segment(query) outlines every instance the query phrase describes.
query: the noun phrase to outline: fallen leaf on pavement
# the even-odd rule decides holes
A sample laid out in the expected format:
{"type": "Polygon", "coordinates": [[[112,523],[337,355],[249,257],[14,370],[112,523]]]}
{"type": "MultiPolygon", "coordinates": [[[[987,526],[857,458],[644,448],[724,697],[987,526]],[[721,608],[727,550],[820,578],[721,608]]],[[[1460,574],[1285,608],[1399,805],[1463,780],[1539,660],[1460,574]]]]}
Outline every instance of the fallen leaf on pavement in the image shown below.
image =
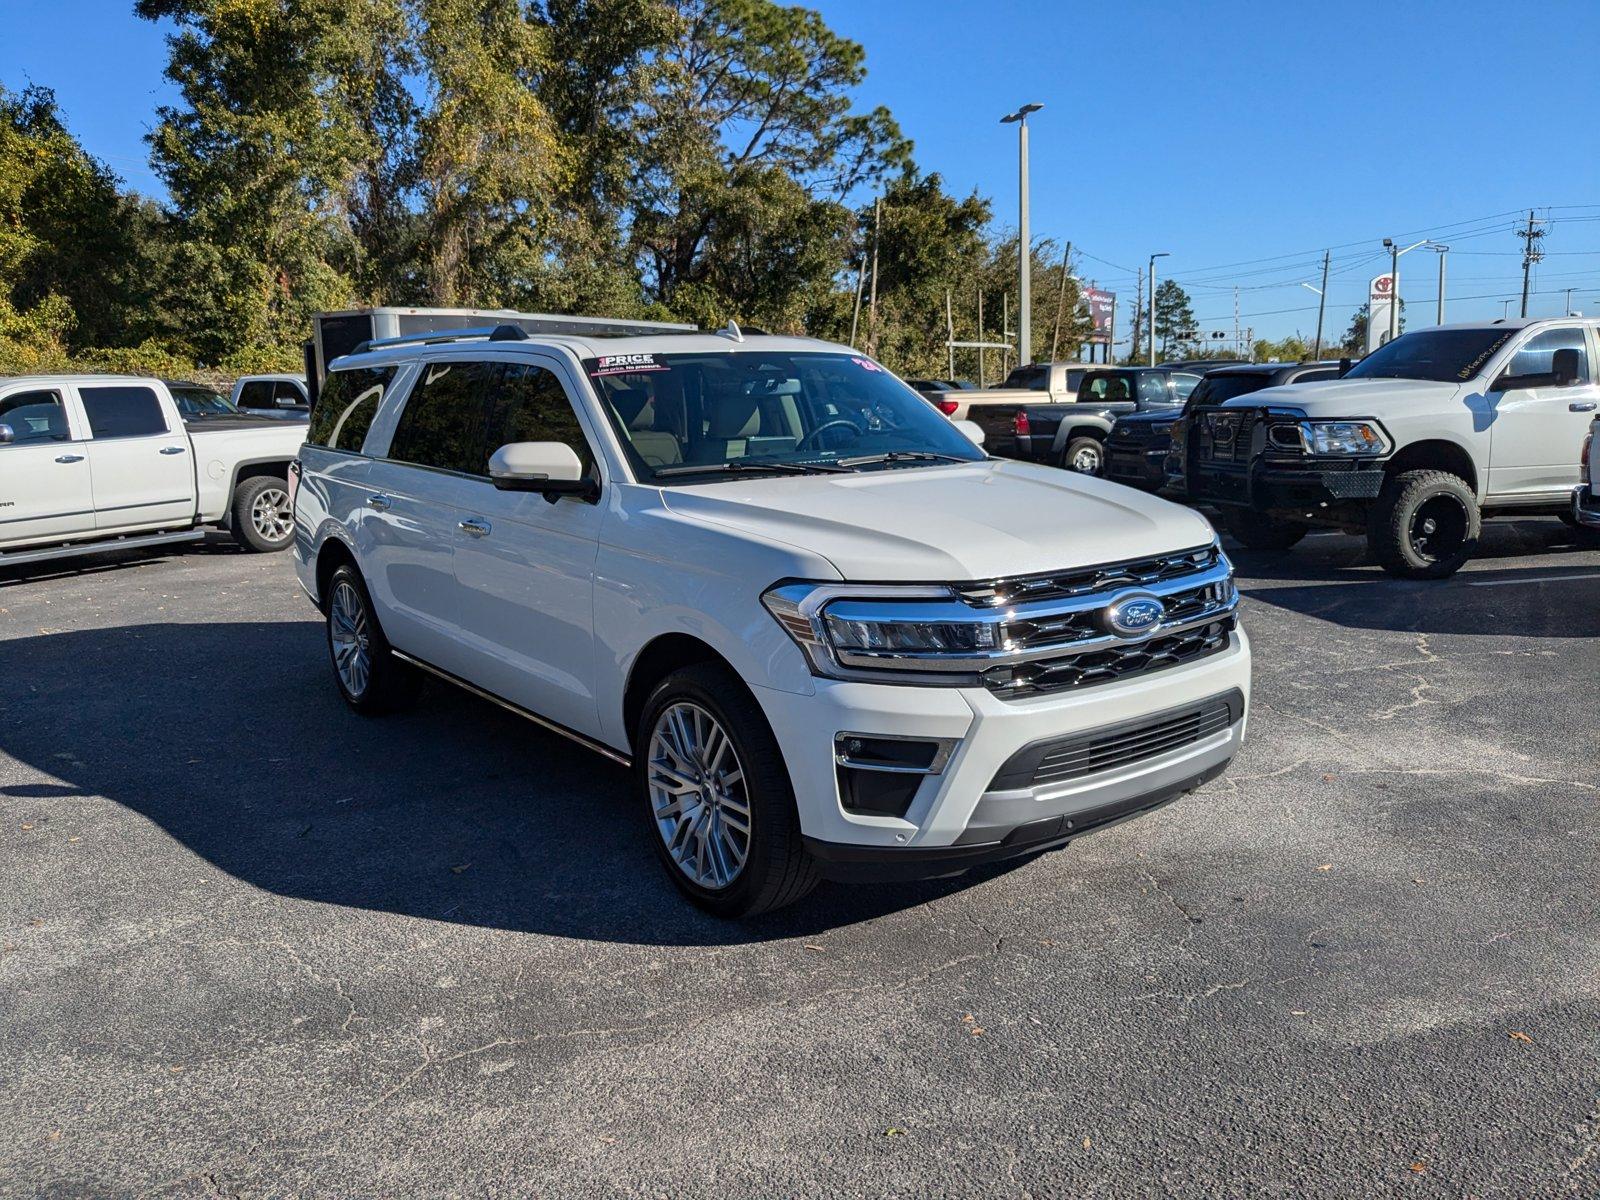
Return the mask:
{"type": "Polygon", "coordinates": [[[1417,1161],[1412,1163],[1408,1166],[1408,1170],[1416,1174],[1421,1174],[1426,1172],[1427,1168],[1427,1164],[1421,1161],[1417,1161]]]}
{"type": "Polygon", "coordinates": [[[452,866],[450,869],[453,874],[461,874],[472,866],[471,862],[452,866]]]}
{"type": "Polygon", "coordinates": [[[1082,1146],[1086,1151],[1092,1147],[1092,1141],[1090,1137],[1086,1136],[1082,1140],[1082,1146]]]}
{"type": "Polygon", "coordinates": [[[1330,871],[1334,865],[1330,863],[1317,866],[1315,869],[1322,872],[1330,871]]]}
{"type": "Polygon", "coordinates": [[[825,948],[821,945],[809,944],[804,944],[804,949],[816,952],[824,952],[825,948]]]}
{"type": "Polygon", "coordinates": [[[1533,1044],[1533,1039],[1527,1033],[1520,1031],[1512,1031],[1508,1034],[1510,1039],[1519,1041],[1528,1044],[1533,1044]]]}

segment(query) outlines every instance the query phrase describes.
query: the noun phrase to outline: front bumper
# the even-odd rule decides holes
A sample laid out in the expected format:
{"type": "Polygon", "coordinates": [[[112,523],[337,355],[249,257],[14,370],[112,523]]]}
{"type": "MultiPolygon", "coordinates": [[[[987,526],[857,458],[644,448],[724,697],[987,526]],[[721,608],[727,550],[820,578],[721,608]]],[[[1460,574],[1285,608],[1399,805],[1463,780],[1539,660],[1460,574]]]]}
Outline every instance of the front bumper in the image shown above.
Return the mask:
{"type": "Polygon", "coordinates": [[[1105,478],[1150,492],[1158,491],[1166,483],[1165,466],[1168,452],[1164,439],[1162,444],[1154,446],[1126,445],[1108,441],[1105,456],[1105,478]]]}
{"type": "Polygon", "coordinates": [[[1329,462],[1309,459],[1304,465],[1289,466],[1258,461],[1251,465],[1220,467],[1201,462],[1192,464],[1187,473],[1187,495],[1191,500],[1225,506],[1246,507],[1260,511],[1279,510],[1303,510],[1376,499],[1384,482],[1383,464],[1371,461],[1329,462]]]}
{"type": "Polygon", "coordinates": [[[1226,649],[1191,664],[1074,691],[1021,700],[1004,700],[981,688],[924,687],[818,679],[814,695],[802,696],[760,687],[755,690],[783,751],[795,792],[802,832],[825,874],[905,878],[945,875],[985,862],[1050,849],[1090,830],[1155,808],[1222,771],[1243,742],[1248,710],[1251,650],[1245,633],[1235,630],[1226,649]],[[1170,750],[1038,786],[1016,775],[1018,756],[1031,748],[1147,722],[1236,695],[1229,720],[1170,750]],[[835,757],[836,738],[844,733],[892,739],[946,739],[953,747],[941,770],[923,776],[902,817],[845,809],[835,757]]]}
{"type": "Polygon", "coordinates": [[[1572,514],[1575,521],[1580,525],[1591,528],[1600,528],[1600,496],[1588,485],[1581,485],[1574,490],[1572,501],[1572,514]]]}

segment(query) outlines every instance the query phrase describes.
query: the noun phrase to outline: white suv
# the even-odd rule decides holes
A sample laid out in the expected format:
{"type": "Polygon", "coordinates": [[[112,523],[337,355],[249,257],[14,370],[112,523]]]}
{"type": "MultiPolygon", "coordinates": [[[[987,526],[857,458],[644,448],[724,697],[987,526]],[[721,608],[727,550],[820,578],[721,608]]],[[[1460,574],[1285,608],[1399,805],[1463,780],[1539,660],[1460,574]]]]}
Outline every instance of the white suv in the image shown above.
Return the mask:
{"type": "Polygon", "coordinates": [[[819,877],[903,879],[954,874],[978,864],[1053,849],[1090,830],[1149,810],[1220,774],[1242,741],[1251,672],[1231,569],[1206,520],[1186,509],[1095,478],[986,457],[965,434],[877,363],[841,345],[737,332],[618,338],[529,335],[508,327],[370,344],[331,365],[296,473],[296,560],[302,583],[325,614],[336,682],[352,709],[373,713],[409,699],[422,670],[460,685],[635,769],[641,814],[671,878],[692,900],[721,915],[743,916],[799,899],[819,877]]]}

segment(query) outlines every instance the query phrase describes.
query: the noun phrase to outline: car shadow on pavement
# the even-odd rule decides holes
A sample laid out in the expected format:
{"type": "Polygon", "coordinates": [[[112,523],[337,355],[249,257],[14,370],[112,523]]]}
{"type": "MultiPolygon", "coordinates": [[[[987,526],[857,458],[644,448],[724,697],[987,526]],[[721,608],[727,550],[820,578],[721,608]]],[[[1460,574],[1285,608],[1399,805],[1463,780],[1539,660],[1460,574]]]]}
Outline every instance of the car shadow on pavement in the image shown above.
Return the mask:
{"type": "Polygon", "coordinates": [[[376,719],[356,716],[336,697],[320,625],[312,622],[220,623],[150,624],[0,640],[0,675],[12,683],[0,696],[0,752],[51,779],[0,785],[0,797],[33,801],[36,822],[49,820],[49,801],[101,795],[149,819],[194,853],[252,886],[292,898],[566,937],[658,945],[715,945],[804,936],[910,908],[1004,871],[1000,867],[950,880],[871,887],[823,884],[811,897],[786,910],[746,923],[717,921],[679,897],[658,864],[626,770],[456,688],[431,684],[412,712],[376,719]]]}
{"type": "Polygon", "coordinates": [[[0,590],[13,585],[37,583],[156,565],[185,555],[208,556],[241,554],[245,552],[229,533],[211,528],[201,540],[156,547],[122,550],[96,550],[31,564],[7,566],[0,561],[0,590]]]}
{"type": "Polygon", "coordinates": [[[1387,576],[1369,557],[1363,540],[1346,535],[1313,535],[1288,552],[1263,554],[1226,542],[1241,592],[1254,603],[1274,606],[1350,628],[1433,634],[1462,634],[1580,639],[1600,636],[1600,541],[1578,534],[1556,521],[1486,522],[1479,552],[1463,571],[1444,581],[1404,580],[1387,576]]]}

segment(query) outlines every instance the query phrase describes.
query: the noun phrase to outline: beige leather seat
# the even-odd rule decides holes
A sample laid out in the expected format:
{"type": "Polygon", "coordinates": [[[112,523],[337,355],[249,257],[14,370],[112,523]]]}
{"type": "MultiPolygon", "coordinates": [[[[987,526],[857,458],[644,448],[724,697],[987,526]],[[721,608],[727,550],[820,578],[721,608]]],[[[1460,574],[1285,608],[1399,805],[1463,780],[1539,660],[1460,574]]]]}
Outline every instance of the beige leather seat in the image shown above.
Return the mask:
{"type": "Polygon", "coordinates": [[[626,428],[630,442],[647,465],[657,467],[677,464],[683,461],[681,444],[674,434],[659,428],[656,407],[649,393],[641,388],[612,391],[611,402],[626,428]]]}

